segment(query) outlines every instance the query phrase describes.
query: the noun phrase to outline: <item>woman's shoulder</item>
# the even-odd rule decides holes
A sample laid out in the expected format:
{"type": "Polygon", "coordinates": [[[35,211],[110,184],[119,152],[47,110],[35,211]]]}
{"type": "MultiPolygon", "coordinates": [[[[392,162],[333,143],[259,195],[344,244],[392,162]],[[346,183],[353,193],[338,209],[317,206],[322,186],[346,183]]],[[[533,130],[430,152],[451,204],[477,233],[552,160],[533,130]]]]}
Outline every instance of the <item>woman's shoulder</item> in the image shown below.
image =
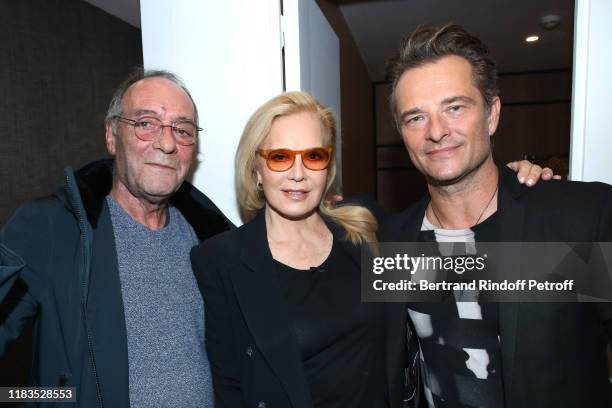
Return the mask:
{"type": "Polygon", "coordinates": [[[200,243],[193,248],[191,252],[191,257],[203,257],[215,259],[216,258],[225,258],[232,255],[233,253],[238,251],[239,232],[241,227],[239,228],[225,231],[211,237],[200,243]]]}
{"type": "Polygon", "coordinates": [[[265,238],[265,223],[262,227],[262,219],[258,217],[234,229],[228,230],[211,237],[197,245],[192,250],[192,256],[204,256],[218,258],[236,257],[240,256],[244,245],[252,244],[252,239],[258,239],[262,234],[265,238]]]}

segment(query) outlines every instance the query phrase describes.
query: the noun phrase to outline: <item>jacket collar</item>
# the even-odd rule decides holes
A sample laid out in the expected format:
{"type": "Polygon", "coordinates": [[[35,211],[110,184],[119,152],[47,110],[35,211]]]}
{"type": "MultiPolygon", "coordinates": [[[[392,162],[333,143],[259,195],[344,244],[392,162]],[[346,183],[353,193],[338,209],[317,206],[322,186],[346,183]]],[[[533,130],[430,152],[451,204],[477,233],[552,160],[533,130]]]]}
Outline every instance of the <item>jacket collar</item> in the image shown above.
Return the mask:
{"type": "Polygon", "coordinates": [[[499,174],[498,211],[503,221],[500,228],[500,241],[521,241],[523,234],[523,223],[524,209],[520,200],[527,190],[525,186],[520,184],[516,179],[516,174],[511,170],[505,166],[498,166],[499,174]]]}
{"type": "MultiPolygon", "coordinates": [[[[504,166],[500,166],[499,171],[500,178],[499,182],[498,209],[500,225],[499,242],[517,242],[523,240],[524,218],[525,209],[521,199],[527,188],[517,182],[515,173],[504,166]]],[[[517,328],[521,304],[515,302],[509,303],[499,303],[499,325],[504,385],[504,392],[506,405],[510,405],[512,394],[514,375],[514,367],[516,352],[516,342],[517,328]]],[[[501,257],[500,261],[507,267],[516,263],[521,259],[520,255],[508,249],[500,252],[501,257]]],[[[512,266],[515,271],[520,271],[520,265],[512,266]]]]}
{"type": "MultiPolygon", "coordinates": [[[[170,204],[176,207],[194,229],[200,241],[233,227],[217,207],[202,193],[189,183],[185,181],[170,200],[170,204]]],[[[114,159],[104,159],[87,164],[75,173],[68,171],[68,177],[73,174],[87,219],[92,228],[97,228],[105,198],[110,192],[112,185],[114,159]]]]}
{"type": "MultiPolygon", "coordinates": [[[[517,223],[522,220],[522,207],[517,206],[517,202],[526,191],[526,187],[520,184],[516,180],[516,174],[511,170],[505,166],[498,166],[498,171],[499,177],[498,212],[503,218],[505,222],[502,223],[500,233],[500,241],[519,241],[522,236],[522,223],[517,223]]],[[[431,200],[430,196],[427,194],[405,211],[401,227],[403,232],[405,233],[406,241],[416,241],[419,232],[421,228],[423,218],[428,205],[431,200]]]]}
{"type": "Polygon", "coordinates": [[[418,201],[403,213],[403,220],[401,220],[402,239],[409,242],[416,242],[422,225],[424,215],[428,205],[431,200],[430,196],[426,194],[418,201]]]}

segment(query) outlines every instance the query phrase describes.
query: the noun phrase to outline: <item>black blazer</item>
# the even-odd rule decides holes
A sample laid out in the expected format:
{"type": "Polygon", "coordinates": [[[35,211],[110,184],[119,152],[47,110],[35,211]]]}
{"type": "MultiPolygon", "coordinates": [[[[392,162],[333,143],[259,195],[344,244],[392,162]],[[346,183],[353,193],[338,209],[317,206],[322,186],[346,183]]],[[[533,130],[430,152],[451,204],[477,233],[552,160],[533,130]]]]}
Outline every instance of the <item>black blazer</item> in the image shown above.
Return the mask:
{"type": "MultiPolygon", "coordinates": [[[[499,303],[499,324],[505,399],[505,407],[612,407],[612,386],[609,382],[606,355],[606,344],[612,337],[612,303],[499,303]]],[[[504,167],[500,171],[500,182],[498,200],[498,211],[500,218],[500,242],[612,242],[612,189],[608,184],[555,181],[540,183],[535,188],[528,188],[518,183],[513,172],[504,167]]],[[[425,197],[404,212],[388,219],[380,228],[380,241],[416,241],[430,197],[425,197]]],[[[404,317],[398,313],[395,318],[398,325],[405,325],[404,317]]]]}
{"type": "MultiPolygon", "coordinates": [[[[255,407],[276,407],[309,408],[313,406],[309,387],[304,372],[295,334],[286,308],[272,279],[273,259],[268,245],[264,214],[262,210],[252,221],[235,230],[215,236],[192,250],[192,265],[205,302],[207,348],[212,370],[216,404],[216,408],[255,407]]],[[[344,240],[344,232],[339,226],[326,220],[331,232],[356,264],[360,264],[360,248],[344,240]]],[[[388,383],[398,384],[400,372],[395,371],[388,374],[397,377],[388,383]]],[[[391,337],[396,341],[399,331],[394,327],[395,334],[391,337]]],[[[394,389],[393,394],[399,398],[399,391],[394,389]]]]}

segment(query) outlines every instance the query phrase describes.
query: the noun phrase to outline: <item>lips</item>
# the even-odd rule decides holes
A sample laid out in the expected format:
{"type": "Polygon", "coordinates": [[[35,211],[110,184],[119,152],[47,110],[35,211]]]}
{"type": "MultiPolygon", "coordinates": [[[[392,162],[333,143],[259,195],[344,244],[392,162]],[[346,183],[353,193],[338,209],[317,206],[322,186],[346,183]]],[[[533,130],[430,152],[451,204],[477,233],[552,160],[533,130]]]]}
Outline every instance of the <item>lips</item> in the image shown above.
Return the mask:
{"type": "Polygon", "coordinates": [[[301,201],[305,200],[308,194],[308,190],[298,189],[285,189],[281,191],[284,193],[283,194],[288,198],[295,201],[301,201]]]}
{"type": "Polygon", "coordinates": [[[162,169],[169,170],[175,170],[176,168],[175,166],[167,164],[157,163],[145,163],[148,165],[162,169]]]}
{"type": "Polygon", "coordinates": [[[426,156],[427,155],[432,158],[444,158],[452,155],[459,147],[460,146],[447,146],[449,147],[445,147],[431,150],[426,152],[426,156]]]}

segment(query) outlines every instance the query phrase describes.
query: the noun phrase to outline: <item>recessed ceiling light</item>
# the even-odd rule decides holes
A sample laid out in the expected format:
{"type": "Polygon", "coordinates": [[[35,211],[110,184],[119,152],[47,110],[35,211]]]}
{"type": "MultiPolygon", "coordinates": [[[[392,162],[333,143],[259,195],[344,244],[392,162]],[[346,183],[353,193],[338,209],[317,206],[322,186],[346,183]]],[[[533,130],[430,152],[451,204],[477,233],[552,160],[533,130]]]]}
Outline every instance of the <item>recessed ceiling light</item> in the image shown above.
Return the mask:
{"type": "Polygon", "coordinates": [[[539,40],[539,36],[535,35],[532,35],[525,38],[525,41],[529,43],[538,41],[539,40]]]}

